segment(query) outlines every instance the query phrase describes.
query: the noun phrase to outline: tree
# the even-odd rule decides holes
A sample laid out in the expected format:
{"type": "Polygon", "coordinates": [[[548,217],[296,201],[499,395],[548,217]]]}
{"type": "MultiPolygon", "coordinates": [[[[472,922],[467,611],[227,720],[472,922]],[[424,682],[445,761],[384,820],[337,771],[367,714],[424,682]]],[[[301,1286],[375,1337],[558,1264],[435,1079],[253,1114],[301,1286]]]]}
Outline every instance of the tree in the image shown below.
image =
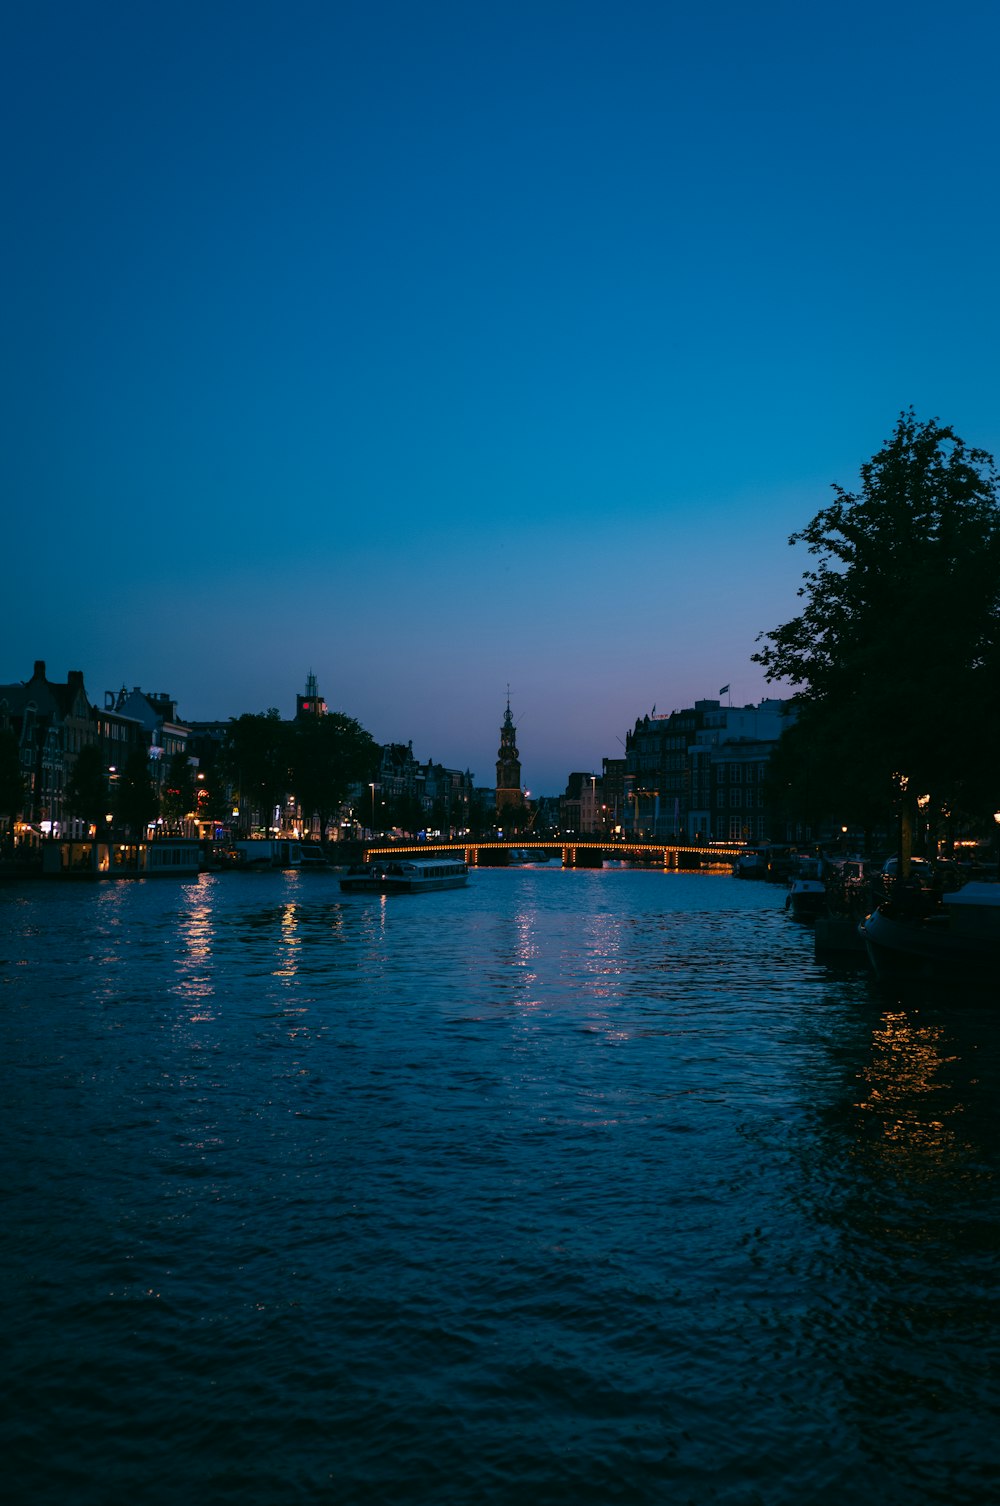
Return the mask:
{"type": "Polygon", "coordinates": [[[428,825],[428,819],[419,796],[411,790],[388,796],[381,802],[379,824],[385,830],[398,829],[408,835],[415,836],[428,825]]]}
{"type": "Polygon", "coordinates": [[[295,724],[291,743],[292,789],[305,817],[315,814],[319,817],[321,841],[325,841],[327,827],[336,816],[351,787],[368,782],[377,773],[380,751],[372,736],[355,720],[339,713],[330,713],[295,724]]]}
{"type": "Polygon", "coordinates": [[[768,681],[785,680],[798,687],[791,699],[797,721],[782,737],[774,771],[794,806],[870,825],[887,814],[893,793],[929,794],[936,807],[982,815],[997,802],[995,751],[1000,721],[1000,510],[995,463],[987,452],[970,448],[936,418],[921,424],[910,410],[901,414],[892,437],[861,470],[861,489],[853,494],[834,484],[835,500],[788,542],[804,544],[819,563],[803,573],[803,613],[758,639],[765,644],[752,658],[764,667],[768,681]]]}
{"type": "Polygon", "coordinates": [[[176,824],[193,811],[195,804],[195,782],[192,768],[186,752],[176,752],[170,757],[162,799],[163,815],[170,824],[176,824]]]}
{"type": "Polygon", "coordinates": [[[20,749],[17,735],[8,728],[0,729],[0,815],[5,816],[9,835],[13,827],[14,820],[22,812],[25,800],[25,785],[20,760],[20,749]]]}
{"type": "Polygon", "coordinates": [[[66,803],[69,813],[91,824],[102,825],[109,806],[110,797],[107,774],[100,748],[94,743],[83,746],[78,755],[66,791],[66,803]]]}
{"type": "Polygon", "coordinates": [[[228,761],[223,741],[217,741],[213,738],[200,738],[193,746],[197,747],[198,769],[193,781],[194,785],[195,810],[200,821],[226,826],[231,819],[232,807],[228,761]]]}
{"type": "Polygon", "coordinates": [[[274,809],[283,804],[290,788],[291,732],[290,725],[282,721],[276,708],[270,708],[267,712],[257,714],[247,713],[230,720],[223,761],[238,789],[242,822],[245,827],[255,811],[262,825],[267,829],[272,825],[274,809]]]}
{"type": "Polygon", "coordinates": [[[135,840],[143,840],[146,828],[158,816],[158,800],[149,775],[147,750],[137,747],[130,752],[120,775],[115,797],[114,812],[118,824],[126,828],[135,840]]]}

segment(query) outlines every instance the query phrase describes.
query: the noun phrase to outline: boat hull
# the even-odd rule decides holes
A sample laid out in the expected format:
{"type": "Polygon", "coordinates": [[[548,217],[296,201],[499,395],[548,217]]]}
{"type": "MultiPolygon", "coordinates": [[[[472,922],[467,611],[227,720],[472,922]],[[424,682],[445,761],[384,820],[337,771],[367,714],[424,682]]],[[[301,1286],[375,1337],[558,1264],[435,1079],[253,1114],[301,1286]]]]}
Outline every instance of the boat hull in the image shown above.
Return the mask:
{"type": "Polygon", "coordinates": [[[467,876],[421,880],[411,880],[386,876],[346,876],[341,878],[340,887],[343,892],[352,893],[358,892],[381,893],[406,893],[427,892],[464,887],[468,881],[467,876]]]}
{"type": "Polygon", "coordinates": [[[814,921],[824,908],[826,901],[826,886],[819,880],[801,879],[793,881],[785,902],[786,908],[794,919],[801,920],[814,921]]]}
{"type": "Polygon", "coordinates": [[[876,976],[884,980],[909,979],[946,982],[958,979],[995,983],[1000,965],[1000,940],[990,935],[957,934],[950,929],[947,914],[918,917],[895,916],[881,906],[863,921],[860,928],[869,959],[876,976]]]}

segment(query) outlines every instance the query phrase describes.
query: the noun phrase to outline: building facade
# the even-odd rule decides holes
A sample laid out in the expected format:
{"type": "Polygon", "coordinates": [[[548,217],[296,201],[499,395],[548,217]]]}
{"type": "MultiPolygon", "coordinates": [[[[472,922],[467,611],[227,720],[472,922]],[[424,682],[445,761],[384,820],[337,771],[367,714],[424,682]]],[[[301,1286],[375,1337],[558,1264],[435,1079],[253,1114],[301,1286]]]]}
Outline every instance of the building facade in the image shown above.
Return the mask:
{"type": "Polygon", "coordinates": [[[654,713],[638,720],[627,738],[623,787],[624,835],[701,843],[713,841],[763,841],[769,836],[774,817],[766,805],[766,767],[783,728],[787,723],[784,702],[774,699],[742,707],[723,707],[718,700],[697,701],[694,706],[657,717],[654,713]]]}
{"type": "Polygon", "coordinates": [[[191,728],[177,719],[176,702],[166,692],[143,692],[139,686],[129,691],[123,686],[119,692],[105,692],[104,707],[109,727],[113,730],[116,717],[118,725],[130,721],[137,724],[148,752],[149,775],[157,800],[163,797],[172,758],[188,756],[187,742],[191,728]]]}
{"type": "Polygon", "coordinates": [[[97,740],[97,730],[85,688],[82,670],[69,670],[66,682],[49,681],[44,660],[35,661],[31,678],[26,682],[0,685],[0,726],[16,736],[25,798],[20,814],[25,822],[46,833],[61,828],[70,817],[65,796],[81,749],[97,740]]]}

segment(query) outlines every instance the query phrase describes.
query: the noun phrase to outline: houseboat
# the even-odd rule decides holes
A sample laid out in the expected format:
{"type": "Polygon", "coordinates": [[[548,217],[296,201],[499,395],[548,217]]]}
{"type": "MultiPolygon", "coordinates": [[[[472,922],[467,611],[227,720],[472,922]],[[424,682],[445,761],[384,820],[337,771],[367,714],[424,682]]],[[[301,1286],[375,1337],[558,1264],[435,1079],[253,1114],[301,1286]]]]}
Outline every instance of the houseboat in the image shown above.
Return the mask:
{"type": "Polygon", "coordinates": [[[299,854],[299,865],[302,872],[329,872],[332,866],[326,854],[318,844],[308,843],[301,843],[299,854]]]}
{"type": "Polygon", "coordinates": [[[81,839],[47,841],[42,844],[42,877],[77,878],[141,878],[190,876],[200,872],[203,866],[203,853],[196,839],[159,838],[150,842],[121,842],[81,839]]]}
{"type": "Polygon", "coordinates": [[[261,870],[298,868],[301,864],[301,850],[298,841],[286,839],[257,838],[253,839],[240,839],[230,842],[220,854],[221,865],[224,869],[245,872],[261,870]]]}

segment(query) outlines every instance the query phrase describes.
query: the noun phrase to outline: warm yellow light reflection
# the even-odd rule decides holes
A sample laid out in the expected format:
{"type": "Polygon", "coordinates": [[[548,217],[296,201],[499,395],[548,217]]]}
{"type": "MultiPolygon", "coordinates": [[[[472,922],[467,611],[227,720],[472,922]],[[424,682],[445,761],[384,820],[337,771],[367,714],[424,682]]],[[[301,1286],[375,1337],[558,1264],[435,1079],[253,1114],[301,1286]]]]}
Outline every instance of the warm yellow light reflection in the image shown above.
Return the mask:
{"type": "Polygon", "coordinates": [[[274,969],[274,976],[285,978],[293,978],[298,970],[299,952],[301,945],[297,907],[294,903],[288,903],[282,908],[280,925],[281,931],[278,955],[279,966],[274,969]]]}
{"type": "MultiPolygon", "coordinates": [[[[215,991],[212,964],[214,934],[210,886],[199,887],[194,891],[198,896],[180,924],[178,933],[180,948],[177,960],[176,979],[172,991],[191,1002],[195,1002],[204,1010],[215,991]]],[[[193,1024],[213,1018],[211,1012],[188,1016],[193,1024]]]]}
{"type": "Polygon", "coordinates": [[[948,1069],[957,1057],[946,1053],[944,1031],[937,1025],[913,1023],[902,1011],[884,1014],[881,1026],[873,1033],[871,1062],[861,1075],[868,1091],[857,1107],[880,1123],[881,1133],[875,1147],[897,1173],[904,1170],[909,1175],[932,1177],[952,1168],[957,1159],[966,1155],[968,1148],[959,1138],[956,1123],[965,1107],[956,1097],[948,1069]]]}

